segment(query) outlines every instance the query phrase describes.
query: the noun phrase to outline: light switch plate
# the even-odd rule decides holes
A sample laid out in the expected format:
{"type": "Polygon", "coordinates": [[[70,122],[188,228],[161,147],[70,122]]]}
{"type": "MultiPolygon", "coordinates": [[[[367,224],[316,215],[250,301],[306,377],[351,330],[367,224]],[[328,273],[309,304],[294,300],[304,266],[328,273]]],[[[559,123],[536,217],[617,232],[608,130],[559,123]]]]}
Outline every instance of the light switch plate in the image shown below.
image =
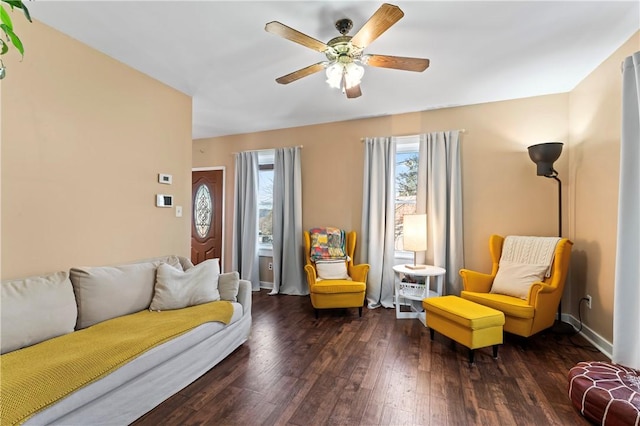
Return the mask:
{"type": "Polygon", "coordinates": [[[182,217],[182,206],[176,206],[176,210],[175,213],[176,217],[182,217]]]}
{"type": "Polygon", "coordinates": [[[172,184],[172,175],[168,174],[159,174],[158,177],[158,182],[164,184],[172,184]]]}

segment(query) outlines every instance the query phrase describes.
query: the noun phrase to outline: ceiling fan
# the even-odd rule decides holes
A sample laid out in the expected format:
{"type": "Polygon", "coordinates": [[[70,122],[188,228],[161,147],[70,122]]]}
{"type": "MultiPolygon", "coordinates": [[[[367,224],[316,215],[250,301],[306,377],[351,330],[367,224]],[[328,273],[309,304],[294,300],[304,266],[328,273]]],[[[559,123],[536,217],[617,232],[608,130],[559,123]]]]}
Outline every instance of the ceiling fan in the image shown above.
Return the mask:
{"type": "Polygon", "coordinates": [[[356,98],[361,96],[360,82],[364,72],[363,65],[419,72],[424,71],[429,65],[429,59],[416,58],[371,54],[364,54],[364,49],[405,15],[398,6],[385,3],[379,8],[353,37],[347,35],[354,25],[350,19],[340,19],[334,25],[341,35],[330,40],[326,44],[320,41],[276,21],[268,22],[265,27],[266,31],[325,54],[328,61],[322,61],[277,78],[276,83],[287,84],[326,69],[327,81],[331,87],[342,89],[348,98],[356,98]]]}

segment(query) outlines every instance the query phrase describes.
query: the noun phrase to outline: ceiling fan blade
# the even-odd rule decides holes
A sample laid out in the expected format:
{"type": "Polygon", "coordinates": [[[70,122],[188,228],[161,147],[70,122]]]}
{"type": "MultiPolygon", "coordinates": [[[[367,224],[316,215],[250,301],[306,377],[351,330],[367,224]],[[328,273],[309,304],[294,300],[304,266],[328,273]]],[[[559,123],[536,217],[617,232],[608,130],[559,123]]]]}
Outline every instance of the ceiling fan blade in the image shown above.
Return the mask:
{"type": "Polygon", "coordinates": [[[362,95],[361,89],[359,84],[347,89],[345,90],[347,98],[351,99],[352,98],[356,98],[362,95]]]}
{"type": "Polygon", "coordinates": [[[404,14],[401,9],[397,6],[385,3],[377,10],[365,24],[355,35],[351,40],[352,44],[362,49],[363,49],[376,39],[389,28],[402,18],[404,14]]]}
{"type": "Polygon", "coordinates": [[[324,52],[329,48],[326,44],[320,41],[276,21],[271,21],[264,26],[266,31],[307,47],[320,52],[324,52]]]}
{"type": "Polygon", "coordinates": [[[288,84],[292,82],[320,71],[325,68],[325,62],[320,62],[315,64],[314,64],[295,71],[286,75],[280,77],[275,80],[280,84],[288,84]]]}
{"type": "Polygon", "coordinates": [[[426,70],[430,63],[429,59],[404,57],[381,55],[366,55],[366,58],[363,62],[370,66],[376,67],[389,68],[418,72],[426,70]]]}

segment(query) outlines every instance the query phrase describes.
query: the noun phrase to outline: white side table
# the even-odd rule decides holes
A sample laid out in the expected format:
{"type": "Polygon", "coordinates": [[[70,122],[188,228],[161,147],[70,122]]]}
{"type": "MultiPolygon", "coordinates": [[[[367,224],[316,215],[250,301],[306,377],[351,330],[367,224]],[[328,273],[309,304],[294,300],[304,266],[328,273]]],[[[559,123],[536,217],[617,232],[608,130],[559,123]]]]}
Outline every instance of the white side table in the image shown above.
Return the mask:
{"type": "Polygon", "coordinates": [[[440,267],[429,265],[422,269],[412,269],[408,268],[404,265],[397,265],[392,268],[398,276],[395,280],[395,297],[396,319],[419,318],[422,323],[426,325],[426,319],[422,304],[423,299],[430,297],[443,296],[443,291],[444,277],[446,270],[440,267]],[[401,281],[403,276],[410,277],[421,277],[425,278],[425,284],[404,282],[401,281]],[[407,305],[411,307],[411,312],[404,312],[400,310],[400,305],[407,305]],[[431,277],[435,277],[436,285],[435,291],[431,289],[431,277]]]}

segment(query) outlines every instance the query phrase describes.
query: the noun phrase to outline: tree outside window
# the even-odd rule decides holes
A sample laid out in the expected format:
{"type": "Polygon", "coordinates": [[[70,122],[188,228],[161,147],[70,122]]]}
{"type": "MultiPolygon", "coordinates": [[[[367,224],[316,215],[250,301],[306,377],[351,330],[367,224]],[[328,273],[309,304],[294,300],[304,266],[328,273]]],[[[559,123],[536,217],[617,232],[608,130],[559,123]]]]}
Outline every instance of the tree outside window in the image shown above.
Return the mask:
{"type": "Polygon", "coordinates": [[[403,251],[403,218],[405,214],[412,214],[416,213],[417,182],[418,174],[418,150],[417,143],[411,143],[413,144],[399,145],[396,154],[395,191],[395,223],[394,227],[395,247],[395,251],[403,251]]]}

